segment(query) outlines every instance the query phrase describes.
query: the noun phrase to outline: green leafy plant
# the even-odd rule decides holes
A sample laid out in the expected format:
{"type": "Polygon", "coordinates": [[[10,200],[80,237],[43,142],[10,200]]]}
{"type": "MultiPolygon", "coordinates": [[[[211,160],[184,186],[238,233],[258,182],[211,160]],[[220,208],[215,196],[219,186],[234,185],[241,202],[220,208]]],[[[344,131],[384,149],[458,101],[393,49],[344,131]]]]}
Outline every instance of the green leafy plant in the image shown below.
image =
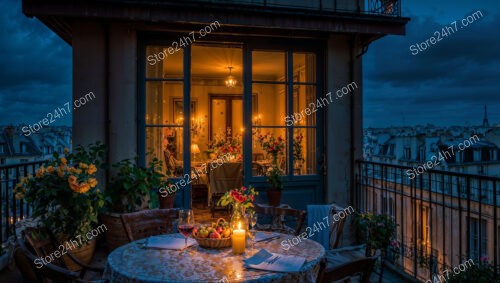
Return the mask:
{"type": "MultiPolygon", "coordinates": [[[[449,279],[445,282],[454,283],[482,282],[499,282],[495,280],[495,269],[493,263],[483,256],[480,261],[473,264],[465,265],[466,269],[457,273],[450,271],[448,272],[450,275],[449,279]]],[[[461,264],[464,265],[464,263],[461,264]]]]}
{"type": "Polygon", "coordinates": [[[268,183],[270,184],[272,189],[282,190],[283,188],[283,180],[284,172],[278,166],[274,165],[272,165],[265,171],[265,175],[268,183]]]}
{"type": "Polygon", "coordinates": [[[293,142],[293,157],[294,161],[302,162],[306,159],[304,159],[303,148],[302,143],[304,138],[303,134],[299,132],[298,134],[294,135],[293,142]]]}
{"type": "Polygon", "coordinates": [[[21,179],[14,190],[18,199],[23,199],[33,207],[32,216],[39,219],[42,227],[47,229],[57,236],[73,238],[91,231],[98,222],[98,212],[104,204],[103,195],[97,187],[98,183],[95,175],[98,170],[96,164],[102,165],[102,160],[105,155],[105,146],[99,142],[86,147],[80,146],[75,148],[73,153],[69,153],[69,149],[65,149],[65,156],[60,156],[57,152],[53,154],[53,159],[44,163],[38,170],[35,176],[30,175],[21,179]]]}
{"type": "Polygon", "coordinates": [[[163,171],[162,161],[154,156],[147,167],[143,168],[137,165],[137,160],[125,159],[111,166],[117,169],[116,176],[113,177],[111,182],[105,192],[106,208],[107,212],[133,212],[141,209],[148,198],[152,196],[154,191],[156,193],[160,187],[165,187],[169,185],[169,180],[166,174],[162,173],[163,171]]]}
{"type": "Polygon", "coordinates": [[[355,223],[363,236],[363,240],[366,245],[367,255],[371,256],[375,254],[376,250],[380,250],[385,253],[386,250],[391,243],[391,242],[395,240],[396,230],[396,224],[393,219],[388,216],[384,215],[377,215],[370,213],[360,213],[355,218],[355,223]]]}

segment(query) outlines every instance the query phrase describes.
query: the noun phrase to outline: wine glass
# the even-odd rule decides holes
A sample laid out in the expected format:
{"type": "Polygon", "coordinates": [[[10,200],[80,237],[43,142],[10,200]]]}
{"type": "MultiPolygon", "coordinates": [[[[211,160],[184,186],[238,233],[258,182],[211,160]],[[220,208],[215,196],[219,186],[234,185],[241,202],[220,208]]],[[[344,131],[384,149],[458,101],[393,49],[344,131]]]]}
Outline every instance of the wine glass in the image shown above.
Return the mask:
{"type": "Polygon", "coordinates": [[[178,229],[180,233],[184,236],[185,240],[185,249],[187,246],[187,240],[189,236],[192,232],[194,228],[194,220],[193,211],[190,209],[181,209],[179,212],[179,216],[178,229]]]}
{"type": "Polygon", "coordinates": [[[255,244],[255,240],[256,232],[254,229],[255,226],[257,222],[257,214],[254,212],[256,211],[253,211],[247,214],[247,218],[249,222],[250,226],[250,237],[252,241],[252,250],[254,250],[255,244]]]}

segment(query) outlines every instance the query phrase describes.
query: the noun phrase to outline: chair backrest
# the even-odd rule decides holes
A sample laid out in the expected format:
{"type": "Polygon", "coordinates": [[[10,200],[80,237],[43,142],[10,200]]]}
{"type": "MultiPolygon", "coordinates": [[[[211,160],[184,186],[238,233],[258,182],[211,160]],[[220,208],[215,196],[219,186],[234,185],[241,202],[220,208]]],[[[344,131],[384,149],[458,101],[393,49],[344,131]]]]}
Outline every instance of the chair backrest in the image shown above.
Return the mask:
{"type": "Polygon", "coordinates": [[[370,276],[374,268],[377,257],[368,257],[359,259],[334,267],[326,268],[326,261],[322,261],[321,264],[317,282],[323,283],[327,283],[342,280],[351,276],[358,274],[362,274],[360,283],[369,283],[370,276]]]}
{"type": "Polygon", "coordinates": [[[237,188],[242,186],[243,172],[243,162],[226,162],[222,164],[216,164],[217,166],[213,164],[214,163],[207,165],[209,171],[208,175],[210,186],[210,190],[212,194],[222,194],[232,189],[237,188]]]}
{"type": "MultiPolygon", "coordinates": [[[[49,256],[55,251],[59,248],[57,244],[52,235],[48,231],[44,229],[34,228],[28,227],[23,231],[24,235],[24,239],[28,245],[34,252],[36,256],[40,257],[44,257],[49,256]]],[[[55,265],[65,268],[67,266],[61,258],[53,258],[55,259],[51,262],[55,265]]]]}
{"type": "Polygon", "coordinates": [[[330,249],[335,249],[339,247],[341,241],[343,229],[346,221],[346,218],[347,214],[345,216],[338,212],[344,211],[344,215],[345,213],[345,209],[335,204],[331,204],[332,208],[331,212],[334,218],[331,226],[330,233],[330,249]]]}
{"type": "Polygon", "coordinates": [[[171,233],[173,232],[174,225],[174,221],[179,218],[179,208],[173,208],[171,209],[158,209],[144,210],[136,212],[124,214],[121,215],[121,219],[128,238],[130,242],[156,235],[171,233]]]}
{"type": "Polygon", "coordinates": [[[26,237],[23,231],[22,237],[18,238],[18,247],[15,252],[14,256],[16,264],[22,272],[23,277],[29,282],[84,282],[79,279],[80,274],[58,266],[48,262],[44,262],[38,257],[31,252],[26,244],[26,237]],[[33,278],[33,272],[35,276],[33,278]]]}
{"type": "Polygon", "coordinates": [[[285,208],[268,206],[263,206],[256,203],[254,209],[257,214],[264,215],[270,215],[274,217],[291,217],[295,218],[296,222],[296,227],[294,230],[294,235],[299,235],[300,233],[307,214],[306,211],[289,208],[285,208]]]}

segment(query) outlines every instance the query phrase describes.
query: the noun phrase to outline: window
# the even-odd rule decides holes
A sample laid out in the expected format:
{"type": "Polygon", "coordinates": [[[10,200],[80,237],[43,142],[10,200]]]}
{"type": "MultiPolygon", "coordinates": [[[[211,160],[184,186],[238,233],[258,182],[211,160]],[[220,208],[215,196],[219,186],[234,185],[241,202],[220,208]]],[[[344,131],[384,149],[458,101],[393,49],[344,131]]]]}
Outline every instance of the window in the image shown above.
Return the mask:
{"type": "Polygon", "coordinates": [[[0,158],[0,165],[2,165],[6,164],[6,159],[4,158],[0,158]]]}
{"type": "MultiPolygon", "coordinates": [[[[267,51],[269,43],[257,40],[246,42],[197,42],[172,54],[169,51],[168,44],[158,43],[141,45],[144,57],[142,63],[143,68],[139,73],[143,75],[142,81],[140,110],[140,130],[143,134],[139,140],[140,164],[148,163],[154,156],[161,159],[171,173],[178,177],[183,176],[187,167],[197,171],[211,160],[217,158],[228,159],[228,163],[243,163],[244,173],[244,183],[260,183],[266,170],[275,164],[286,174],[286,182],[298,175],[304,180],[315,182],[314,187],[323,186],[322,177],[318,173],[320,166],[318,159],[322,156],[323,128],[322,119],[316,120],[323,113],[317,102],[318,89],[322,92],[323,86],[317,71],[317,57],[323,53],[316,45],[306,41],[300,51],[295,52],[280,40],[275,43],[284,47],[267,51]],[[268,147],[262,144],[264,138],[281,144],[276,152],[270,152],[268,147]],[[148,58],[161,58],[151,62],[148,58]],[[243,64],[244,58],[250,64],[243,64]],[[190,167],[184,164],[190,160],[190,167]]],[[[320,101],[323,105],[329,102],[327,97],[320,101]]],[[[200,179],[200,183],[211,180],[200,179]]],[[[182,200],[188,202],[189,195],[182,200]]]]}
{"type": "Polygon", "coordinates": [[[409,160],[411,160],[411,148],[409,147],[405,147],[404,150],[404,159],[409,160]]]}
{"type": "Polygon", "coordinates": [[[425,206],[421,206],[419,215],[417,215],[417,218],[420,218],[419,232],[420,242],[421,243],[423,247],[421,248],[426,252],[428,247],[430,250],[430,208],[425,206]]]}
{"type": "Polygon", "coordinates": [[[477,218],[470,218],[470,250],[471,258],[475,260],[479,261],[480,257],[487,256],[487,222],[483,218],[480,222],[477,218]]]}
{"type": "Polygon", "coordinates": [[[316,174],[318,165],[317,158],[317,123],[316,119],[317,111],[330,102],[328,96],[317,101],[316,62],[316,55],[312,53],[292,53],[281,51],[252,51],[252,93],[256,94],[258,104],[253,104],[253,110],[254,116],[252,120],[252,156],[261,156],[267,162],[259,162],[255,165],[261,167],[254,171],[253,175],[262,175],[263,171],[274,163],[288,175],[307,175],[316,174]],[[275,143],[281,149],[273,153],[274,146],[268,146],[275,143]],[[270,68],[262,68],[269,62],[274,62],[270,68]],[[290,65],[294,66],[290,70],[286,67],[290,65]]]}
{"type": "Polygon", "coordinates": [[[27,153],[27,145],[25,143],[21,143],[20,145],[20,149],[21,153],[27,153]]]}
{"type": "Polygon", "coordinates": [[[425,161],[426,156],[425,151],[425,146],[420,146],[419,149],[419,153],[418,160],[421,161],[425,161]]]}
{"type": "MultiPolygon", "coordinates": [[[[182,50],[168,56],[162,60],[157,61],[154,65],[147,64],[145,82],[145,141],[145,145],[146,153],[150,153],[146,156],[146,163],[149,163],[153,157],[160,159],[168,170],[175,176],[181,176],[183,172],[183,127],[184,123],[183,102],[183,48],[182,50]]],[[[166,54],[168,47],[164,46],[150,46],[146,48],[146,57],[161,53],[166,54]]]]}

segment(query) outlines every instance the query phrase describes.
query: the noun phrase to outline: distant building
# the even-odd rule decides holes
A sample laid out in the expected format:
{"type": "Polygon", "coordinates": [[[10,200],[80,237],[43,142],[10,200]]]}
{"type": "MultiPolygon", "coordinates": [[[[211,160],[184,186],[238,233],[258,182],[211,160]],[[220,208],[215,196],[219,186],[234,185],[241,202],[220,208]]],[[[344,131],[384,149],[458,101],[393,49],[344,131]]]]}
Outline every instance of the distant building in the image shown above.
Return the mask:
{"type": "Polygon", "coordinates": [[[364,159],[370,161],[416,167],[432,163],[432,169],[500,177],[500,128],[494,127],[460,127],[456,126],[448,127],[437,127],[430,125],[407,128],[387,128],[383,129],[371,128],[364,130],[364,159]]]}
{"type": "Polygon", "coordinates": [[[63,126],[48,127],[44,128],[39,131],[28,136],[23,135],[21,130],[22,126],[5,126],[0,128],[0,165],[6,165],[39,161],[49,158],[55,152],[63,153],[64,149],[67,148],[71,149],[71,139],[72,131],[71,127],[63,126]]]}

